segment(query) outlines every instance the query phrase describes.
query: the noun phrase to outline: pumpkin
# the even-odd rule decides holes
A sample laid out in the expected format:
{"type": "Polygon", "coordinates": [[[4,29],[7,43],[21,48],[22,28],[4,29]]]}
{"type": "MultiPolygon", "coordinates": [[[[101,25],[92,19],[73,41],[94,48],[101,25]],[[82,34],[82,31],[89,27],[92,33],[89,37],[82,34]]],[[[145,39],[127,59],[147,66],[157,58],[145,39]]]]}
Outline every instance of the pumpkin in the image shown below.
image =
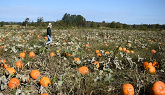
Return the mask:
{"type": "Polygon", "coordinates": [[[150,90],[150,94],[153,95],[165,95],[165,85],[162,81],[158,81],[156,82],[152,85],[152,86],[150,90]]]}
{"type": "Polygon", "coordinates": [[[96,54],[100,52],[99,50],[94,51],[96,52],[96,54]]]}
{"type": "Polygon", "coordinates": [[[123,84],[122,89],[123,95],[134,95],[134,88],[131,84],[127,83],[125,84],[123,84]]]}
{"type": "Polygon", "coordinates": [[[80,60],[79,58],[75,58],[74,61],[76,62],[80,60]]]}
{"type": "Polygon", "coordinates": [[[31,58],[34,58],[35,56],[35,54],[32,50],[29,54],[30,59],[31,58]]]}
{"type": "Polygon", "coordinates": [[[89,72],[88,67],[84,66],[81,67],[77,70],[84,75],[88,73],[89,72]]]}
{"type": "Polygon", "coordinates": [[[12,80],[11,78],[8,84],[8,88],[10,89],[13,89],[19,86],[20,85],[20,81],[16,78],[12,78],[12,80]]]}
{"type": "Polygon", "coordinates": [[[19,68],[23,68],[24,67],[24,63],[20,61],[17,61],[16,63],[16,67],[19,68]]]}
{"type": "Polygon", "coordinates": [[[154,61],[152,65],[153,66],[159,68],[159,66],[158,62],[154,61]]]}
{"type": "Polygon", "coordinates": [[[123,51],[126,51],[126,48],[123,48],[123,51]]]}
{"type": "Polygon", "coordinates": [[[56,53],[52,52],[50,54],[51,57],[55,56],[55,54],[56,53]]]}
{"type": "Polygon", "coordinates": [[[110,54],[109,51],[106,51],[105,54],[106,56],[106,54],[110,54]]]}
{"type": "Polygon", "coordinates": [[[156,50],[152,49],[151,52],[155,54],[156,52],[156,50]]]}
{"type": "Polygon", "coordinates": [[[94,64],[98,64],[100,62],[96,61],[95,60],[94,64]]]}
{"type": "Polygon", "coordinates": [[[14,75],[16,71],[15,70],[14,68],[6,68],[6,72],[7,70],[10,74],[14,75]]]}
{"type": "Polygon", "coordinates": [[[40,77],[40,72],[37,70],[32,70],[30,74],[30,76],[34,79],[38,79],[36,78],[40,77]]]}
{"type": "Polygon", "coordinates": [[[25,58],[26,54],[23,52],[24,53],[20,53],[19,56],[21,58],[25,58]]]}
{"type": "Polygon", "coordinates": [[[147,65],[148,72],[151,74],[155,74],[156,69],[154,69],[156,68],[151,65],[147,65]]]}
{"type": "Polygon", "coordinates": [[[122,51],[123,50],[122,47],[119,47],[119,51],[122,51]]]}
{"type": "Polygon", "coordinates": [[[131,53],[134,53],[133,49],[132,51],[131,49],[131,53]]]}
{"type": "Polygon", "coordinates": [[[8,64],[1,64],[1,67],[8,68],[11,66],[8,64]]]}
{"type": "Polygon", "coordinates": [[[130,53],[130,51],[129,50],[125,50],[126,53],[130,53]]]}
{"type": "Polygon", "coordinates": [[[42,93],[44,94],[40,94],[43,95],[50,95],[46,93],[42,93]]]}
{"type": "Polygon", "coordinates": [[[49,78],[47,77],[42,77],[40,80],[40,85],[45,86],[43,87],[48,87],[48,85],[51,85],[51,82],[49,78]]]}
{"type": "Polygon", "coordinates": [[[143,62],[143,65],[144,69],[148,69],[146,68],[148,64],[148,62],[143,62]]]}
{"type": "Polygon", "coordinates": [[[6,63],[6,60],[0,60],[0,64],[2,61],[2,63],[6,63]]]}
{"type": "Polygon", "coordinates": [[[97,57],[103,56],[101,54],[101,53],[97,53],[97,57]]]}
{"type": "Polygon", "coordinates": [[[89,44],[86,44],[86,47],[89,47],[89,44]]]}

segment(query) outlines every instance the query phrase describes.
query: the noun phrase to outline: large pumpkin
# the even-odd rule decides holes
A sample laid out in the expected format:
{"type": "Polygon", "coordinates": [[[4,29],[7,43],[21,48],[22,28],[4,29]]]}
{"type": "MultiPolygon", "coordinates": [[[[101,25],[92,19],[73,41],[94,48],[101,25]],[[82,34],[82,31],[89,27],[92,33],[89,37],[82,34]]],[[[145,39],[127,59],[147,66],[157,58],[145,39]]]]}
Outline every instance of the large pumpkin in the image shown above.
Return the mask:
{"type": "Polygon", "coordinates": [[[11,78],[8,84],[8,88],[10,89],[13,89],[19,86],[20,85],[20,81],[16,78],[12,78],[12,80],[11,78]]]}
{"type": "Polygon", "coordinates": [[[165,85],[162,81],[158,81],[156,82],[152,85],[152,86],[150,90],[150,94],[153,95],[165,95],[165,85]]]}
{"type": "Polygon", "coordinates": [[[127,83],[125,84],[123,84],[122,89],[123,95],[134,95],[134,88],[131,84],[127,83]]]}

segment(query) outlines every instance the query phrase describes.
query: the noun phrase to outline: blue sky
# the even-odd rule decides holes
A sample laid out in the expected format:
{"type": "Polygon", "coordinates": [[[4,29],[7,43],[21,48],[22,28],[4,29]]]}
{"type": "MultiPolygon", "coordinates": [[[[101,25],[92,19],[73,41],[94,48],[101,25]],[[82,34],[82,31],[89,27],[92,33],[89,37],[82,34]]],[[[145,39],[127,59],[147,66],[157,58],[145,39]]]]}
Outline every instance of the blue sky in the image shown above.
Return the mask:
{"type": "Polygon", "coordinates": [[[61,20],[62,18],[65,13],[78,15],[82,15],[88,21],[102,22],[103,21],[108,22],[112,22],[112,21],[124,23],[129,24],[165,24],[165,0],[1,0],[0,7],[0,21],[17,21],[21,22],[25,21],[26,18],[28,18],[32,21],[36,22],[38,17],[43,17],[45,22],[46,21],[54,21],[61,20]]]}

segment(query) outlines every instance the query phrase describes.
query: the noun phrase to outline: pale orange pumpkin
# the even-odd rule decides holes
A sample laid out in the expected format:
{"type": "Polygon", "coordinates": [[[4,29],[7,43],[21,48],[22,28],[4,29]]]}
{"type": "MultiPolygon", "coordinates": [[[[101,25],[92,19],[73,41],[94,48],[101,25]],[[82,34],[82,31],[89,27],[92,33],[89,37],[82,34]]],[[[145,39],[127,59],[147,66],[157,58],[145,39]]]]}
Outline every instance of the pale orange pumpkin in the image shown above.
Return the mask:
{"type": "Polygon", "coordinates": [[[34,79],[38,79],[36,78],[40,77],[40,72],[37,70],[32,70],[30,74],[30,76],[34,79]]]}
{"type": "Polygon", "coordinates": [[[49,78],[47,77],[42,77],[40,80],[40,85],[45,86],[43,87],[48,87],[48,85],[51,85],[51,82],[49,78]]]}
{"type": "Polygon", "coordinates": [[[125,84],[123,84],[122,89],[123,95],[134,95],[134,88],[131,84],[127,83],[125,84]]]}
{"type": "Polygon", "coordinates": [[[17,88],[20,84],[20,82],[17,78],[14,78],[10,79],[10,80],[8,84],[8,88],[11,89],[17,88]]]}
{"type": "Polygon", "coordinates": [[[123,50],[122,47],[119,47],[119,51],[122,51],[123,50]]]}

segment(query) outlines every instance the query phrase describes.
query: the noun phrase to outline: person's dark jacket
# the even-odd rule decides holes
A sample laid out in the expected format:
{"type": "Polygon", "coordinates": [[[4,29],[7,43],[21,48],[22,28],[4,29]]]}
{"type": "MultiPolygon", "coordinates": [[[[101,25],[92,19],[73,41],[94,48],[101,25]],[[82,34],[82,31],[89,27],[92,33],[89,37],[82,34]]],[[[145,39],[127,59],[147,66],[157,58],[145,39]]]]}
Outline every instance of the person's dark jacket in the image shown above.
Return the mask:
{"type": "Polygon", "coordinates": [[[47,36],[48,34],[51,38],[51,30],[49,26],[47,29],[47,36]]]}

